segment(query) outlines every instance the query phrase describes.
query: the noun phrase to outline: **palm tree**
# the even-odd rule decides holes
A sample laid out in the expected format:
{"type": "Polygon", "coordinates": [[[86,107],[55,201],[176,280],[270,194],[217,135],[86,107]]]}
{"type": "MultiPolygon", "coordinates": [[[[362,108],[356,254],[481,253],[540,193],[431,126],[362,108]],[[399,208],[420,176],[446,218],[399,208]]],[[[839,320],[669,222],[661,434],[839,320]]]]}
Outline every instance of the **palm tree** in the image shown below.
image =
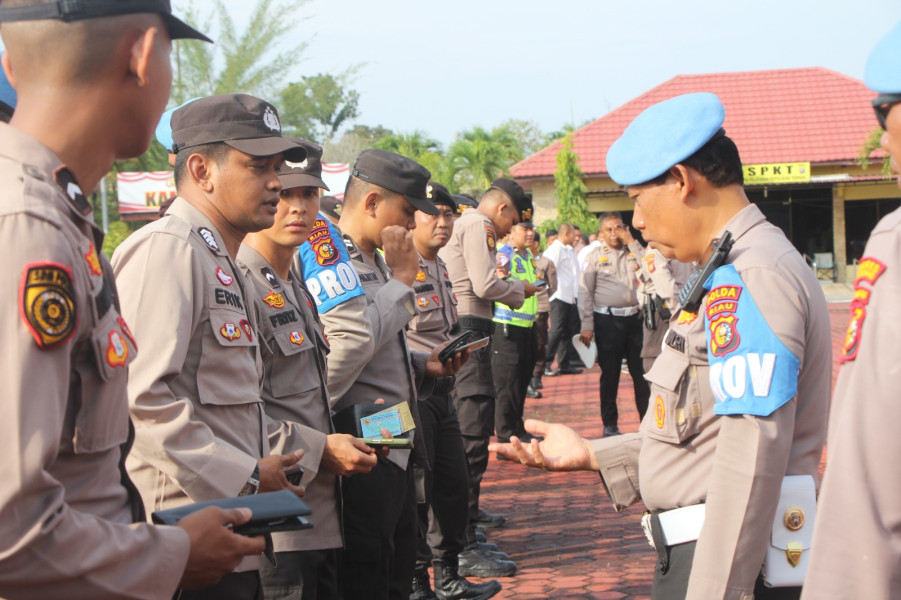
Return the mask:
{"type": "Polygon", "coordinates": [[[449,148],[448,159],[455,174],[455,178],[460,188],[476,194],[485,190],[495,178],[509,173],[509,167],[522,158],[522,151],[519,147],[514,136],[504,127],[499,127],[489,132],[479,126],[471,130],[463,132],[449,148]]]}

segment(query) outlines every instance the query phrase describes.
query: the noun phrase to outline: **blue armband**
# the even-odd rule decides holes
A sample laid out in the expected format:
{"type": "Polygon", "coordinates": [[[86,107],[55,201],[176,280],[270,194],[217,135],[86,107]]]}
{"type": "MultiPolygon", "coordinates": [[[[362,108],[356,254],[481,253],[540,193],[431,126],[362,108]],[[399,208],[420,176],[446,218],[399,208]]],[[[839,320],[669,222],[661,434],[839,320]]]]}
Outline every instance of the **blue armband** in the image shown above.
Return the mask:
{"type": "Polygon", "coordinates": [[[800,362],[779,339],[769,326],[732,264],[718,268],[705,283],[704,288],[710,290],[706,297],[704,312],[708,358],[710,366],[709,378],[715,399],[714,413],[720,415],[747,414],[757,416],[768,416],[796,395],[800,362]]]}
{"type": "Polygon", "coordinates": [[[316,306],[320,313],[325,313],[340,304],[365,293],[358,275],[351,262],[349,254],[337,229],[326,219],[319,215],[306,242],[301,245],[298,249],[306,285],[315,300],[316,306]]]}

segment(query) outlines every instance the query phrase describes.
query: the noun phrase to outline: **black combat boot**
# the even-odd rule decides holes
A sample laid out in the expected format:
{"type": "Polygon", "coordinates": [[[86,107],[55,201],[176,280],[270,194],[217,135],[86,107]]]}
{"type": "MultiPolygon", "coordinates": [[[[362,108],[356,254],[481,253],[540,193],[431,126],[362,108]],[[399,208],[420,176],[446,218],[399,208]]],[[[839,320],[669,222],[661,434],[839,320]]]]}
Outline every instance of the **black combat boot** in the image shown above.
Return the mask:
{"type": "Polygon", "coordinates": [[[457,557],[450,557],[445,559],[434,559],[433,563],[435,578],[435,592],[439,600],[486,600],[497,594],[502,588],[501,584],[495,580],[477,584],[468,581],[459,575],[457,557]]]}
{"type": "Polygon", "coordinates": [[[516,565],[505,553],[486,550],[478,547],[475,543],[467,546],[459,556],[459,575],[466,577],[501,577],[512,576],[516,571],[516,565]]]}
{"type": "Polygon", "coordinates": [[[438,598],[432,590],[429,575],[427,570],[417,570],[414,574],[411,596],[410,594],[410,600],[436,600],[438,598]]]}

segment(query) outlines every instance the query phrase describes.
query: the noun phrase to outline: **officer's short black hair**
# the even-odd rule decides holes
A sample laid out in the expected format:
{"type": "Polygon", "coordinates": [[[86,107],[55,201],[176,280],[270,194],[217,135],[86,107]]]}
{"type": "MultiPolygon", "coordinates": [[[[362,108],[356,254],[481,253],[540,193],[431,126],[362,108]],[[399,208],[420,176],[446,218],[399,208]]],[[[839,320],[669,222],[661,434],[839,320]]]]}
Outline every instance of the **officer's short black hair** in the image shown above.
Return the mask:
{"type": "Polygon", "coordinates": [[[227,160],[230,149],[228,145],[222,142],[199,145],[178,153],[175,155],[174,176],[177,189],[187,176],[187,168],[186,164],[189,157],[193,154],[199,154],[213,161],[218,165],[223,165],[227,160]]]}
{"type": "Polygon", "coordinates": [[[345,187],[344,200],[345,208],[355,209],[361,198],[362,198],[372,190],[378,191],[385,198],[400,197],[404,196],[354,176],[350,176],[345,187]]]}
{"type": "Polygon", "coordinates": [[[620,212],[616,211],[603,212],[598,218],[598,222],[600,226],[604,221],[609,220],[615,219],[623,222],[622,216],[620,212]]]}
{"type": "MultiPolygon", "coordinates": [[[[724,134],[714,137],[697,151],[680,163],[699,172],[703,176],[716,188],[722,188],[733,184],[743,185],[743,170],[738,150],[733,140],[724,134]]],[[[655,185],[660,185],[665,182],[669,174],[668,170],[649,182],[655,185]]]]}

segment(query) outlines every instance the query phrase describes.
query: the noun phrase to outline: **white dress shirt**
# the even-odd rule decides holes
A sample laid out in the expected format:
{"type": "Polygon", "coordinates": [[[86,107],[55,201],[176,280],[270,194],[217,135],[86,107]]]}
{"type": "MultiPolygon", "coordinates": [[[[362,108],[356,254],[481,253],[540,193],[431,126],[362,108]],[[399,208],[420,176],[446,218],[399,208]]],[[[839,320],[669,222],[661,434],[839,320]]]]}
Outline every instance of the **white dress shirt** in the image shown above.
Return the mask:
{"type": "Polygon", "coordinates": [[[574,304],[578,297],[580,269],[576,254],[573,249],[557,239],[547,249],[543,255],[555,264],[557,271],[558,286],[556,292],[550,297],[551,301],[560,300],[568,304],[574,304]]]}

